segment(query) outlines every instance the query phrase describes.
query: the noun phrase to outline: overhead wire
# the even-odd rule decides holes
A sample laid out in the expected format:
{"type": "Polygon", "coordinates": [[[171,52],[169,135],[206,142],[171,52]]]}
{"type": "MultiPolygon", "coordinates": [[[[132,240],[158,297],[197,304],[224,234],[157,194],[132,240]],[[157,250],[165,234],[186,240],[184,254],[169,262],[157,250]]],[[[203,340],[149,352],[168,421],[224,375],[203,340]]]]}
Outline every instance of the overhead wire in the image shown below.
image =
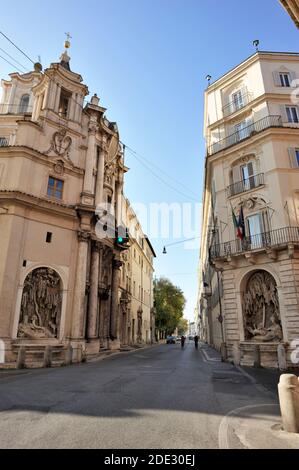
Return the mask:
{"type": "MultiPolygon", "coordinates": [[[[157,168],[158,170],[167,175],[167,177],[186,189],[191,193],[195,195],[195,193],[185,186],[185,185],[169,175],[166,171],[160,168],[139,154],[130,147],[125,144],[121,142],[125,147],[136,159],[140,163],[158,179],[164,184],[177,193],[183,196],[188,199],[193,201],[198,202],[198,200],[175,187],[170,184],[152,169],[150,165],[157,168]]],[[[32,59],[5,34],[0,30],[0,34],[10,43],[21,53],[33,64],[36,62],[32,59]]],[[[43,70],[44,75],[46,75],[53,83],[57,84],[55,80],[46,72],[48,71],[43,70]]],[[[72,97],[69,98],[83,109],[84,105],[72,97]]],[[[4,60],[14,67],[15,65],[6,60],[4,57],[0,56],[4,60]]],[[[16,67],[17,70],[23,73],[21,70],[16,67]]]]}
{"type": "Polygon", "coordinates": [[[27,73],[28,69],[26,69],[26,67],[19,62],[18,61],[17,59],[16,59],[12,56],[6,51],[4,49],[0,48],[0,52],[1,51],[5,54],[17,64],[23,68],[27,73]]]}
{"type": "Polygon", "coordinates": [[[175,178],[156,164],[152,162],[139,153],[132,149],[130,146],[126,145],[126,150],[127,148],[131,154],[139,156],[142,159],[146,161],[149,165],[151,165],[166,175],[169,179],[173,180],[176,184],[178,184],[183,188],[196,197],[197,197],[197,194],[180,181],[175,178]]]}
{"type": "Polygon", "coordinates": [[[170,184],[153,170],[152,169],[151,167],[135,154],[132,154],[136,160],[140,163],[158,179],[164,184],[170,188],[177,193],[183,196],[188,199],[193,201],[198,202],[198,200],[191,196],[186,194],[170,184]]]}
{"type": "Polygon", "coordinates": [[[14,64],[9,61],[4,57],[1,55],[0,54],[0,58],[10,65],[11,66],[13,67],[21,73],[22,73],[23,75],[24,71],[20,69],[14,64]]]}
{"type": "MultiPolygon", "coordinates": [[[[0,30],[0,34],[20,52],[33,64],[35,65],[36,61],[35,61],[26,54],[21,48],[16,45],[14,41],[13,41],[5,34],[0,30]]],[[[58,83],[48,74],[46,70],[43,69],[42,71],[44,75],[48,77],[50,81],[51,81],[57,85],[58,83]]],[[[78,101],[71,96],[70,99],[70,100],[74,102],[81,107],[82,110],[84,107],[84,102],[83,100],[83,105],[78,101]]],[[[16,68],[19,72],[23,73],[23,71],[22,71],[16,67],[16,68]]],[[[15,66],[15,65],[10,63],[14,68],[15,66]]],[[[0,58],[2,58],[1,55],[0,58]]],[[[6,60],[8,62],[5,58],[4,60],[6,60]]]]}
{"type": "Polygon", "coordinates": [[[0,34],[9,42],[22,54],[31,62],[34,64],[36,63],[21,49],[6,35],[0,30],[0,34]]]}

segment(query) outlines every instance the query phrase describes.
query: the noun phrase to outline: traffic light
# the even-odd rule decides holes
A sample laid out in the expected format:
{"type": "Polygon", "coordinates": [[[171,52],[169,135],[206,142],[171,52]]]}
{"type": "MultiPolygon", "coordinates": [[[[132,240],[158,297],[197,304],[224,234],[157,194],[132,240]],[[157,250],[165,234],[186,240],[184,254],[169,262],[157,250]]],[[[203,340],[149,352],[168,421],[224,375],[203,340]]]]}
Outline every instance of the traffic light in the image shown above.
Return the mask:
{"type": "Polygon", "coordinates": [[[129,248],[128,247],[129,239],[129,233],[128,228],[127,228],[123,226],[118,226],[115,231],[115,244],[119,247],[125,249],[129,248]]]}

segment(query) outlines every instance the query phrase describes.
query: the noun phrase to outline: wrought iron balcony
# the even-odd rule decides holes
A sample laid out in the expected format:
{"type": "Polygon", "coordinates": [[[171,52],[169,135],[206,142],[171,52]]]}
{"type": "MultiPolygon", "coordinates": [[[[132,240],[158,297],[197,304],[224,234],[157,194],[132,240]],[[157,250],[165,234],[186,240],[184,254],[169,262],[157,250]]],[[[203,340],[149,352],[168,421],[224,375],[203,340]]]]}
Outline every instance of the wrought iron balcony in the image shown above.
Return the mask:
{"type": "Polygon", "coordinates": [[[264,175],[265,174],[262,173],[255,175],[231,185],[227,188],[227,197],[231,197],[249,190],[257,188],[263,185],[264,183],[264,175]]]}
{"type": "Polygon", "coordinates": [[[0,138],[0,147],[7,147],[9,146],[9,142],[7,138],[1,137],[0,138]]]}
{"type": "Polygon", "coordinates": [[[208,155],[212,155],[218,152],[226,149],[239,143],[244,140],[249,138],[269,128],[274,127],[283,127],[282,120],[281,116],[277,115],[269,115],[259,120],[219,141],[213,144],[208,147],[208,155]]]}
{"type": "Polygon", "coordinates": [[[286,227],[266,232],[252,236],[247,236],[242,240],[239,239],[219,244],[212,245],[209,250],[210,258],[211,260],[225,258],[236,255],[255,250],[262,250],[274,248],[279,249],[289,245],[299,245],[299,227],[286,227]]]}
{"type": "Polygon", "coordinates": [[[253,94],[246,92],[242,94],[238,100],[233,100],[227,103],[223,108],[223,117],[227,117],[236,112],[244,108],[246,105],[252,101],[253,94]]]}

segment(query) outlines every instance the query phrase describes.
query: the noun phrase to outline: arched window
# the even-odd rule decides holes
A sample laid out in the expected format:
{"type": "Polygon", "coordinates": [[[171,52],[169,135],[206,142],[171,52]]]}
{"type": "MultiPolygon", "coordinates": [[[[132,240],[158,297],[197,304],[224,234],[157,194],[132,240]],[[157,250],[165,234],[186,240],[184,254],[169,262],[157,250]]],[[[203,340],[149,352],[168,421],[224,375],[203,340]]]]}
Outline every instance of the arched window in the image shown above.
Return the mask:
{"type": "Polygon", "coordinates": [[[29,101],[30,97],[28,94],[26,94],[21,97],[19,108],[19,112],[20,114],[24,114],[24,113],[28,112],[29,101]]]}

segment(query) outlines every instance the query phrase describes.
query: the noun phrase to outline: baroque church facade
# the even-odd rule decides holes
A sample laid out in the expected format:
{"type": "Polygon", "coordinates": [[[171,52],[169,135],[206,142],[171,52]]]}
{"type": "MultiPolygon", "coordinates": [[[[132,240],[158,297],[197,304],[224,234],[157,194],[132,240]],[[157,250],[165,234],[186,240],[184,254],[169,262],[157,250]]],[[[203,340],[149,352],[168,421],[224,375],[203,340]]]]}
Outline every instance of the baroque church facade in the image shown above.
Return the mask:
{"type": "Polygon", "coordinates": [[[34,71],[24,74],[12,73],[9,80],[2,80],[2,96],[0,107],[0,337],[5,350],[5,367],[15,367],[22,355],[25,366],[41,366],[46,350],[51,350],[52,363],[63,364],[70,353],[73,363],[108,350],[154,341],[154,315],[152,293],[153,261],[155,253],[148,239],[142,234],[142,241],[130,236],[127,245],[121,246],[116,243],[112,224],[106,214],[113,214],[115,225],[127,227],[132,218],[141,231],[138,220],[127,216],[130,206],[123,195],[124,177],[127,169],[124,163],[124,152],[116,123],[109,122],[96,94],[85,104],[88,89],[81,76],[71,70],[67,48],[58,63],[53,63],[43,72],[40,64],[35,64],[34,71]],[[127,262],[137,245],[146,269],[143,276],[147,286],[147,303],[140,296],[132,312],[132,286],[135,281],[131,265],[127,262]]]}

